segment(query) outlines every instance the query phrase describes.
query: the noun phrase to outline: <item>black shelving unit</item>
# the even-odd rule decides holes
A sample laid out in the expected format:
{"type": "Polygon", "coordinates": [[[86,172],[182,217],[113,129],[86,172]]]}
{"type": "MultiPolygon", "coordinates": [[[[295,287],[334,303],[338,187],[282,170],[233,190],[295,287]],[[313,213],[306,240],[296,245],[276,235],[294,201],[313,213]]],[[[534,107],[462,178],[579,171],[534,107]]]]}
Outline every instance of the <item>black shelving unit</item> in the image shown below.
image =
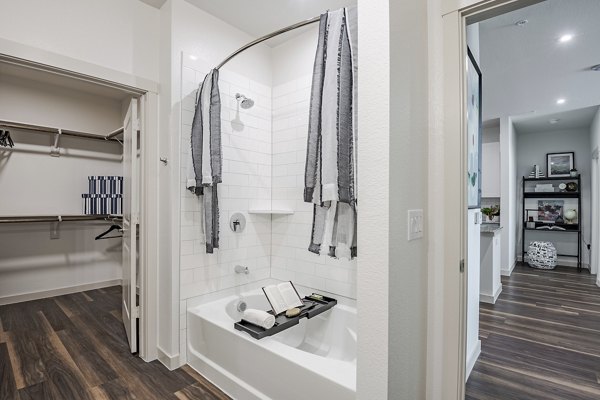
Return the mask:
{"type": "Polygon", "coordinates": [[[581,208],[582,204],[581,197],[581,183],[580,174],[576,177],[557,177],[535,178],[529,178],[523,177],[522,188],[522,219],[523,223],[522,228],[522,247],[523,261],[527,253],[525,250],[525,238],[526,232],[534,231],[539,232],[547,232],[572,234],[576,233],[578,239],[577,250],[577,254],[558,254],[558,256],[565,257],[570,257],[577,258],[577,267],[578,271],[582,271],[581,257],[582,251],[581,247],[582,239],[581,235],[582,229],[581,222],[581,208]],[[527,228],[527,210],[525,207],[525,198],[547,199],[576,198],[578,203],[577,216],[578,224],[554,224],[552,225],[562,227],[566,230],[559,230],[535,229],[538,227],[546,224],[536,222],[536,228],[527,228]],[[526,191],[526,186],[527,182],[543,182],[545,181],[561,181],[566,183],[573,182],[577,182],[577,191],[553,192],[536,192],[526,191]]]}

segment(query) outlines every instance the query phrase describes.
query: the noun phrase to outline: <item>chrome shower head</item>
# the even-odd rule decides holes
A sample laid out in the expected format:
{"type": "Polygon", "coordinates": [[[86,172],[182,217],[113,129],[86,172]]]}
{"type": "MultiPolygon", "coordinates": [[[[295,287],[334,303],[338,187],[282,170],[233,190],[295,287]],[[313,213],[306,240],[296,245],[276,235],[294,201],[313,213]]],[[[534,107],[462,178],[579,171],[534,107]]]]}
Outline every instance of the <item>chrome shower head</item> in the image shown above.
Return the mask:
{"type": "Polygon", "coordinates": [[[239,93],[236,94],[236,99],[240,104],[240,106],[244,109],[248,109],[254,106],[254,100],[248,98],[244,95],[239,93]]]}

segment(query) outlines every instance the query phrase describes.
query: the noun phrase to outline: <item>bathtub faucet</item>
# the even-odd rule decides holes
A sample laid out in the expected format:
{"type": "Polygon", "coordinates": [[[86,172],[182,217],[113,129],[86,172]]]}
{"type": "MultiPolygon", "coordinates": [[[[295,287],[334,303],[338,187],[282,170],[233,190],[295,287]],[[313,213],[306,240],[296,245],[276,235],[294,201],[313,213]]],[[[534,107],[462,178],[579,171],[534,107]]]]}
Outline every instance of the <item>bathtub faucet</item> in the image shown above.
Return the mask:
{"type": "Polygon", "coordinates": [[[249,274],[249,268],[241,265],[236,265],[234,269],[235,271],[235,273],[242,274],[249,274]]]}

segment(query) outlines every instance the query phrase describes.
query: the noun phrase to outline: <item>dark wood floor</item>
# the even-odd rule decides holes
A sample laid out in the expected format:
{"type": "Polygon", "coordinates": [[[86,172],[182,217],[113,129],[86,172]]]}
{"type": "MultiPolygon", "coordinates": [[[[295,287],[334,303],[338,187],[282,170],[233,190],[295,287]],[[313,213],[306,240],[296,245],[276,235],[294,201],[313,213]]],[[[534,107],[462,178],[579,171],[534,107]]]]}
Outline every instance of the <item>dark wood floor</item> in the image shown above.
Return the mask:
{"type": "Polygon", "coordinates": [[[230,399],[201,376],[187,366],[171,372],[157,361],[148,363],[129,353],[121,317],[121,287],[102,289],[0,307],[0,399],[20,400],[41,399],[58,399],[63,400],[78,399],[161,399],[196,399],[219,400],[230,399]]]}
{"type": "Polygon", "coordinates": [[[552,271],[540,271],[521,265],[516,267],[511,277],[502,277],[503,290],[495,305],[480,303],[480,338],[482,342],[482,352],[467,383],[466,399],[572,400],[583,399],[600,399],[600,289],[595,284],[595,277],[586,272],[577,273],[575,268],[558,267],[552,271]]]}

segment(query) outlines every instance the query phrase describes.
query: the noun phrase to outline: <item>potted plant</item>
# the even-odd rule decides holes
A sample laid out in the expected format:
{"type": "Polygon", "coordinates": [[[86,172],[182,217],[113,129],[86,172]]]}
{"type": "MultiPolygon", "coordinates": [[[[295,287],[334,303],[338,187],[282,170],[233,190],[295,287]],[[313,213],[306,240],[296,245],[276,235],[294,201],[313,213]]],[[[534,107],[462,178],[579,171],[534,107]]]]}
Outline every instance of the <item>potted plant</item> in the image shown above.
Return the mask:
{"type": "Polygon", "coordinates": [[[488,220],[488,222],[492,223],[493,222],[497,222],[497,218],[500,214],[500,207],[498,206],[493,206],[489,207],[485,207],[481,210],[483,214],[487,216],[488,220]]]}

